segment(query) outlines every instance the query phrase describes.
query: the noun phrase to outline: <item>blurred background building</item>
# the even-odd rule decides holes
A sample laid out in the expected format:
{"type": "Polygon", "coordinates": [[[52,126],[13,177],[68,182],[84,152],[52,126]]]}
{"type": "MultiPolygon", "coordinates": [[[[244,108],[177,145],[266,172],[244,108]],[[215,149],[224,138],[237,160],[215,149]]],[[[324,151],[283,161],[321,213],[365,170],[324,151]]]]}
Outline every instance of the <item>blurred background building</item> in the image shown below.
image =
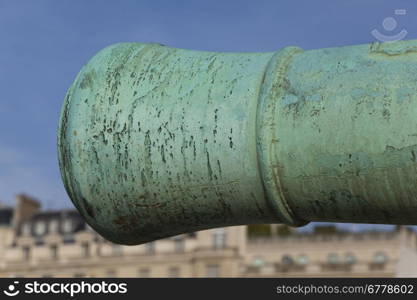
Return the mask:
{"type": "Polygon", "coordinates": [[[415,231],[405,227],[398,227],[390,231],[345,231],[333,226],[318,226],[312,231],[303,233],[283,225],[256,225],[232,227],[208,230],[182,235],[137,246],[122,246],[111,243],[103,239],[89,227],[75,210],[67,210],[43,211],[38,201],[25,195],[17,195],[15,207],[0,206],[0,277],[298,277],[344,277],[398,277],[417,276],[417,241],[415,231]]]}

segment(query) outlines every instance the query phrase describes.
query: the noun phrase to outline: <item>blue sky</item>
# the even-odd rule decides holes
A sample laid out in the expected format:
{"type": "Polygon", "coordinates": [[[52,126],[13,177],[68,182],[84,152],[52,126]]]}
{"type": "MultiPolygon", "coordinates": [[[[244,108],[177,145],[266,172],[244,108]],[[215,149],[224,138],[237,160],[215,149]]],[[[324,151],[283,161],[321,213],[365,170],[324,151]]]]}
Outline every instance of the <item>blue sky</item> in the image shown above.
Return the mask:
{"type": "Polygon", "coordinates": [[[11,204],[16,193],[24,192],[39,198],[47,208],[72,207],[62,185],[58,168],[56,150],[56,131],[62,101],[67,89],[82,66],[101,48],[116,42],[157,42],[174,47],[200,50],[238,52],[252,52],[273,51],[285,46],[294,45],[307,49],[367,43],[374,41],[371,31],[377,28],[381,33],[393,35],[405,28],[408,32],[406,39],[417,39],[417,0],[325,0],[217,1],[213,0],[197,1],[139,1],[47,0],[27,1],[0,0],[0,201],[11,204]],[[397,28],[389,33],[384,29],[382,23],[385,18],[392,16],[397,22],[397,28]],[[406,15],[394,15],[395,9],[406,9],[406,15]]]}

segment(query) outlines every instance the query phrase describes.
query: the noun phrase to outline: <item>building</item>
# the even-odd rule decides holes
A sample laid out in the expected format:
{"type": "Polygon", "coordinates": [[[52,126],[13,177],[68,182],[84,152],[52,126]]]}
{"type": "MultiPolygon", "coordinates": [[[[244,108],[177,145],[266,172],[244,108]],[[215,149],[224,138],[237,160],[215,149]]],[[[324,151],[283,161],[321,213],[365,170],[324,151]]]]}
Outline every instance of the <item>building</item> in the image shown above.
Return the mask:
{"type": "Polygon", "coordinates": [[[138,246],[123,246],[114,244],[105,240],[92,230],[75,210],[44,211],[40,210],[39,202],[24,195],[18,195],[16,207],[0,207],[0,276],[5,277],[202,277],[235,276],[239,273],[238,266],[243,257],[245,234],[244,227],[235,228],[230,231],[226,229],[217,229],[182,235],[138,246]]]}
{"type": "Polygon", "coordinates": [[[380,277],[417,276],[417,245],[416,234],[413,230],[403,227],[397,227],[394,231],[384,232],[345,232],[337,230],[333,226],[321,227],[311,233],[299,233],[284,226],[266,225],[240,226],[207,230],[178,236],[136,246],[124,246],[113,244],[105,240],[92,230],[75,210],[41,211],[39,202],[25,195],[18,195],[15,207],[0,207],[0,277],[298,277],[337,276],[380,277]]]}
{"type": "Polygon", "coordinates": [[[250,238],[247,242],[247,247],[244,264],[246,268],[245,276],[252,277],[369,277],[417,277],[417,246],[416,233],[411,229],[404,227],[398,227],[392,231],[345,232],[321,233],[294,234],[283,237],[250,238]]]}

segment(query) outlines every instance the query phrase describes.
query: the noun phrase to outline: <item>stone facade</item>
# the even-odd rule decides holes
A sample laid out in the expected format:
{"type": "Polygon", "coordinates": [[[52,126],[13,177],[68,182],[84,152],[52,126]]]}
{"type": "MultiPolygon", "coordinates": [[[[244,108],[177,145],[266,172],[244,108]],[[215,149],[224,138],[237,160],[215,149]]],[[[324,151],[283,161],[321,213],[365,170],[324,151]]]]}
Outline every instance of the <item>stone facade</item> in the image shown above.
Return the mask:
{"type": "Polygon", "coordinates": [[[124,246],[113,244],[103,239],[89,227],[75,210],[42,211],[38,202],[24,195],[18,195],[15,207],[0,207],[0,277],[298,277],[341,277],[345,276],[362,277],[380,277],[417,276],[417,239],[414,231],[404,227],[398,227],[393,231],[306,233],[299,233],[293,230],[281,231],[279,226],[269,226],[267,234],[254,234],[245,226],[222,228],[191,233],[136,246],[124,246]]]}

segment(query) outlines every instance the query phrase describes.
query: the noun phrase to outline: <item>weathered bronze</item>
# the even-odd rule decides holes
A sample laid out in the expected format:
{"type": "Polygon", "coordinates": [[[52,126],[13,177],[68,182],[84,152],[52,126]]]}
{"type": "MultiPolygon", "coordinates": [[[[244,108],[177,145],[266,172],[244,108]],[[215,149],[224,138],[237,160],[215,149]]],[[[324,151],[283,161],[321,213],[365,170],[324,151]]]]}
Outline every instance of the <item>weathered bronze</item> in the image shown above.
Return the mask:
{"type": "Polygon", "coordinates": [[[67,93],[63,108],[58,135],[59,160],[63,181],[72,201],[91,226],[112,242],[127,244],[138,244],[181,233],[223,226],[257,223],[284,223],[297,226],[313,221],[401,224],[417,224],[417,40],[305,51],[292,46],[273,53],[219,53],[191,51],[171,48],[156,44],[127,43],[110,46],[99,52],[81,71],[67,93]]]}

